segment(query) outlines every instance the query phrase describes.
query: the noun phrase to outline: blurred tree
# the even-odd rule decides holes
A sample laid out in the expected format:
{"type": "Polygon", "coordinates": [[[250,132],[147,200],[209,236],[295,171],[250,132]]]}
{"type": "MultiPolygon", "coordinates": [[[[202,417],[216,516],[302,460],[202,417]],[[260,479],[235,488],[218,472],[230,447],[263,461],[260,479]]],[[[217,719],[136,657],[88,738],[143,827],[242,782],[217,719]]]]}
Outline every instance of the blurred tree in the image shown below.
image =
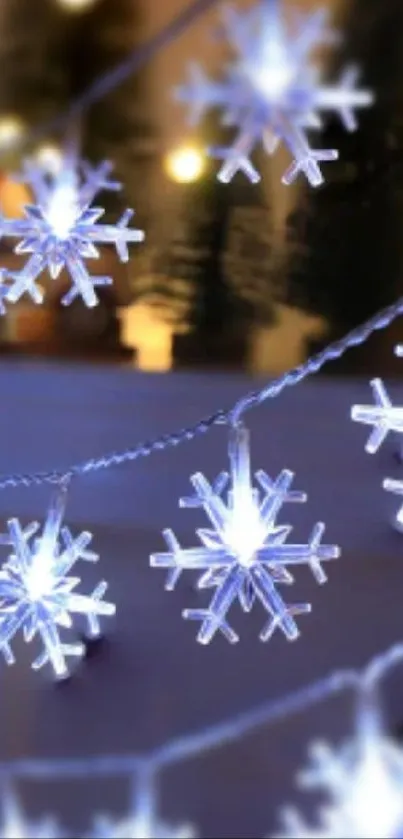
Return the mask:
{"type": "MultiPolygon", "coordinates": [[[[403,249],[401,233],[402,216],[401,203],[402,166],[400,149],[403,141],[403,5],[400,0],[388,0],[387,4],[374,0],[352,0],[346,7],[346,18],[340,24],[345,33],[344,49],[335,52],[335,65],[331,70],[331,75],[352,58],[362,67],[364,84],[375,91],[377,101],[372,108],[359,114],[359,128],[355,134],[347,134],[337,122],[331,121],[317,143],[319,147],[337,147],[340,151],[340,162],[326,168],[325,175],[327,184],[317,192],[303,187],[296,209],[288,221],[288,299],[290,303],[322,315],[329,319],[334,337],[357,325],[396,297],[402,266],[403,249]]],[[[362,365],[366,349],[357,352],[357,363],[362,365]]]]}
{"type": "MultiPolygon", "coordinates": [[[[196,183],[177,186],[176,224],[164,251],[158,255],[156,276],[166,275],[164,286],[159,285],[160,294],[176,294],[176,289],[188,299],[187,320],[190,330],[189,334],[177,340],[177,355],[187,355],[204,362],[222,359],[238,365],[244,354],[249,330],[255,320],[269,324],[274,318],[274,303],[279,290],[274,278],[274,234],[271,213],[259,186],[252,185],[239,176],[227,185],[220,183],[216,176],[217,161],[210,161],[206,171],[196,183]]],[[[217,129],[210,123],[204,130],[212,135],[217,129]]]]}

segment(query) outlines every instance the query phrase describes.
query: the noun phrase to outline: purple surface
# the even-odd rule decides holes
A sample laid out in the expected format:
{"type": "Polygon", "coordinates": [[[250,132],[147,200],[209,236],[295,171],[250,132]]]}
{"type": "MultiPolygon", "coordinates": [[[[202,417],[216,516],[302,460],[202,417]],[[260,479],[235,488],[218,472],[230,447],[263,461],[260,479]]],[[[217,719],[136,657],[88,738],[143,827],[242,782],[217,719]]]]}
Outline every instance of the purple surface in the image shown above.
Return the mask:
{"type": "MultiPolygon", "coordinates": [[[[196,605],[197,595],[185,579],[171,595],[163,590],[164,574],[148,568],[149,552],[163,549],[162,528],[172,526],[183,544],[194,544],[193,527],[206,523],[200,513],[178,510],[177,499],[188,491],[189,474],[201,468],[210,478],[226,465],[226,430],[219,427],[197,441],[131,464],[79,479],[72,489],[68,513],[68,524],[93,531],[95,548],[101,555],[100,574],[110,581],[110,592],[118,607],[117,619],[99,653],[81,667],[70,683],[57,687],[29,669],[31,651],[21,644],[14,645],[19,661],[12,669],[2,668],[0,757],[54,757],[147,751],[178,735],[198,730],[298,688],[336,668],[363,665],[372,656],[403,637],[402,599],[403,577],[402,537],[388,525],[399,500],[381,490],[382,477],[399,474],[391,439],[375,458],[364,454],[367,429],[349,420],[351,404],[372,401],[367,381],[317,379],[295,388],[250,414],[253,465],[275,475],[284,466],[296,472],[295,487],[309,492],[308,503],[286,511],[303,542],[316,520],[327,522],[327,541],[342,545],[342,558],[329,565],[329,583],[319,588],[301,568],[290,599],[311,599],[313,614],[300,618],[302,637],[290,645],[279,635],[265,646],[256,639],[263,617],[259,611],[238,621],[242,641],[235,648],[219,637],[206,649],[195,644],[196,625],[182,621],[181,608],[196,605]]],[[[1,473],[57,468],[172,431],[234,401],[256,383],[242,376],[176,374],[160,377],[119,370],[17,362],[0,365],[3,410],[0,415],[1,473]]],[[[202,836],[250,837],[267,834],[276,824],[276,807],[286,800],[296,799],[293,775],[305,758],[306,743],[313,736],[349,733],[351,700],[347,694],[227,747],[163,773],[161,811],[166,820],[196,822],[202,836]]],[[[116,781],[23,784],[24,799],[33,813],[52,808],[71,828],[82,831],[99,802],[124,813],[127,788],[116,781]]],[[[43,518],[50,488],[5,490],[0,493],[0,517],[43,518]]],[[[398,670],[385,687],[391,723],[403,721],[403,678],[398,670]]],[[[399,386],[389,391],[399,399],[399,386]]]]}

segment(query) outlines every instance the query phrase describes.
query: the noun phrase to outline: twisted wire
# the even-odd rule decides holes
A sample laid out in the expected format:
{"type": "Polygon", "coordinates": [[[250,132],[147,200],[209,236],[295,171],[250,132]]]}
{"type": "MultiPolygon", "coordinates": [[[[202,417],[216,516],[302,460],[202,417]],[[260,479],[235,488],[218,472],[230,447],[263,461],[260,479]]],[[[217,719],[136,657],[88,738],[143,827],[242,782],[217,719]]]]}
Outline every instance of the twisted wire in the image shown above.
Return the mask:
{"type": "Polygon", "coordinates": [[[396,302],[380,311],[368,320],[305,361],[269,383],[262,388],[251,392],[240,398],[232,408],[219,410],[207,417],[200,420],[194,425],[127,448],[120,452],[114,452],[84,461],[62,471],[41,471],[24,474],[11,474],[0,477],[0,490],[8,488],[27,487],[44,484],[55,484],[67,478],[72,478],[112,467],[121,465],[192,440],[198,436],[206,433],[214,426],[225,423],[238,423],[245,412],[260,405],[267,399],[277,397],[285,388],[297,385],[307,377],[320,371],[328,362],[340,357],[349,349],[364,343],[374,332],[386,328],[397,317],[403,313],[403,296],[396,302]]]}

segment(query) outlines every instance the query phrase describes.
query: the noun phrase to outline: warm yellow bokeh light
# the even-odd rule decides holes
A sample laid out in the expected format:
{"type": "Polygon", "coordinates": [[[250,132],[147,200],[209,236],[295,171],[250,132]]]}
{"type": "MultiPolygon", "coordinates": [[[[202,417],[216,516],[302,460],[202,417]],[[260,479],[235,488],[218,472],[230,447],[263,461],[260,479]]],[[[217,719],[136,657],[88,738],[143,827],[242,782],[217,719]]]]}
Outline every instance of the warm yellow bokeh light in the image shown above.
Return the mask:
{"type": "Polygon", "coordinates": [[[25,130],[25,126],[23,122],[19,117],[11,115],[0,117],[0,148],[4,149],[5,148],[10,147],[21,138],[25,130]]]}
{"type": "Polygon", "coordinates": [[[179,183],[191,183],[199,180],[203,174],[205,167],[205,155],[202,150],[189,146],[183,146],[172,151],[168,154],[165,160],[165,168],[168,175],[171,179],[179,183]]]}
{"type": "Polygon", "coordinates": [[[56,0],[59,6],[69,11],[76,12],[84,11],[88,9],[95,4],[99,0],[56,0]]]}
{"type": "Polygon", "coordinates": [[[49,143],[50,144],[45,144],[39,147],[36,153],[36,160],[47,173],[54,176],[58,174],[62,166],[63,158],[61,149],[56,145],[49,143]]]}

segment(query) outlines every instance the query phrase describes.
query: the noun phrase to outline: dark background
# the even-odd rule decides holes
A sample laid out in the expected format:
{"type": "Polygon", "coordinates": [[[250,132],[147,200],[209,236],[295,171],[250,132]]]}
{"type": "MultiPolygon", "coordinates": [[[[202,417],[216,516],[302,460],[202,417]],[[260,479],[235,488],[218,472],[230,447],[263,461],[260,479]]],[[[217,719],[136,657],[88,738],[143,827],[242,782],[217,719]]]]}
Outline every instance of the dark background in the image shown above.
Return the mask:
{"type": "MultiPolygon", "coordinates": [[[[263,381],[256,374],[275,375],[359,324],[402,293],[403,6],[399,0],[351,0],[333,11],[345,34],[344,44],[328,61],[331,75],[352,56],[362,65],[363,83],[376,90],[376,106],[359,114],[359,131],[351,136],[329,120],[320,144],[340,148],[340,161],[325,167],[326,186],[316,192],[301,184],[289,190],[280,185],[281,165],[273,161],[261,185],[253,187],[239,176],[227,188],[217,182],[214,161],[195,184],[170,183],[164,167],[165,156],[180,142],[219,143],[222,129],[212,118],[191,134],[180,111],[172,106],[168,82],[150,65],[82,117],[73,128],[88,159],[112,158],[125,187],[121,196],[104,196],[110,219],[129,204],[137,209],[136,225],[147,230],[146,243],[123,268],[106,251],[100,260],[114,274],[114,288],[93,312],[78,304],[66,311],[59,306],[64,283],[50,285],[45,306],[12,306],[1,322],[0,392],[4,395],[0,422],[1,474],[59,468],[190,425],[263,381]],[[155,363],[160,375],[149,375],[140,344],[154,332],[157,344],[162,322],[171,328],[169,358],[155,363]],[[157,88],[172,116],[162,118],[151,92],[157,88]],[[123,311],[135,318],[129,341],[121,327],[123,311]],[[175,141],[166,129],[167,121],[179,130],[175,141]]],[[[399,404],[401,365],[392,350],[403,334],[400,320],[325,369],[327,374],[288,392],[250,415],[254,466],[275,475],[282,467],[296,470],[296,487],[308,490],[309,502],[291,513],[296,536],[304,542],[315,521],[326,521],[328,540],[342,545],[342,558],[329,566],[329,584],[319,589],[303,568],[288,598],[312,601],[313,615],[300,618],[301,639],[290,645],[278,634],[267,646],[257,642],[262,617],[258,610],[240,623],[241,643],[232,649],[221,637],[204,650],[195,643],[196,625],[182,621],[180,610],[195,603],[195,591],[186,579],[175,594],[163,593],[163,574],[149,569],[149,553],[163,549],[162,528],[172,525],[183,544],[195,544],[194,528],[204,524],[196,514],[178,510],[177,499],[188,491],[190,474],[202,468],[210,480],[226,465],[226,430],[217,429],[196,441],[126,466],[89,475],[72,485],[67,521],[73,530],[90,529],[100,555],[99,576],[110,580],[110,595],[119,608],[106,639],[65,686],[30,671],[31,648],[16,642],[17,665],[2,669],[0,757],[5,761],[22,757],[54,758],[141,753],[291,692],[337,669],[364,665],[370,657],[401,638],[401,537],[389,524],[400,501],[380,489],[383,477],[401,474],[393,438],[375,458],[364,454],[366,429],[349,421],[351,404],[372,401],[367,379],[377,373],[387,377],[393,399],[399,404]]],[[[180,7],[180,2],[159,4],[152,24],[153,5],[130,0],[98,0],[88,10],[73,13],[52,0],[3,0],[0,15],[0,116],[19,116],[28,131],[57,115],[98,76],[126,57],[180,7]]],[[[278,829],[277,811],[284,801],[300,802],[309,815],[314,799],[297,794],[293,779],[312,737],[344,738],[352,730],[353,704],[347,693],[223,748],[165,772],[161,780],[160,816],[173,824],[192,821],[202,837],[259,837],[278,829]]],[[[63,779],[18,784],[29,816],[53,811],[78,836],[88,831],[91,815],[101,806],[123,816],[128,802],[127,779],[64,781],[63,779]]],[[[43,519],[50,487],[0,492],[0,518],[43,519]]],[[[25,197],[9,181],[21,161],[13,148],[1,157],[0,204],[14,211],[25,197]]],[[[386,724],[393,733],[403,724],[403,684],[399,668],[385,685],[386,724]]],[[[186,62],[195,57],[186,38],[166,58],[173,61],[172,83],[182,81],[186,62]]],[[[16,258],[6,241],[1,243],[1,264],[16,266],[16,258]]],[[[207,22],[199,22],[194,37],[196,45],[209,36],[207,22]]],[[[62,146],[65,137],[51,131],[41,142],[62,146]]]]}

